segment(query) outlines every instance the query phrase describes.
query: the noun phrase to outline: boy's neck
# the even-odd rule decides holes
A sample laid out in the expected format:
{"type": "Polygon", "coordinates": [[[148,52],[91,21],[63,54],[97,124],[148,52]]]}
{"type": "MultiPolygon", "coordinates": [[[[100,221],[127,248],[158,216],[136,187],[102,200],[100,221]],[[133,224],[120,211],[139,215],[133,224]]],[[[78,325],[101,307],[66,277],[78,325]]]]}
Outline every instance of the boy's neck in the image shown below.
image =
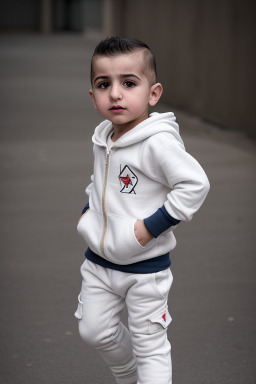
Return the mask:
{"type": "Polygon", "coordinates": [[[113,124],[113,136],[112,134],[111,139],[114,143],[116,141],[125,134],[134,128],[143,121],[147,119],[150,116],[148,115],[144,115],[139,121],[137,120],[133,122],[130,122],[126,124],[113,124]]]}

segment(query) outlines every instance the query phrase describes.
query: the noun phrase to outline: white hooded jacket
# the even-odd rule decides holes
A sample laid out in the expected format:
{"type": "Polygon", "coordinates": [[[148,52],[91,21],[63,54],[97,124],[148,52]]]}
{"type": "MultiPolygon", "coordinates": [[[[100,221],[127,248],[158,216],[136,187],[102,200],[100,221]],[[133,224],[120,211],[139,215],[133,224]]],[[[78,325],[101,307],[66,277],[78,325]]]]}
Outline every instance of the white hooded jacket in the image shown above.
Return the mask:
{"type": "Polygon", "coordinates": [[[153,113],[148,118],[118,139],[109,150],[107,144],[107,139],[112,129],[112,123],[106,119],[95,130],[93,137],[94,149],[94,173],[92,177],[92,183],[86,188],[86,192],[89,197],[89,210],[80,220],[77,228],[92,252],[104,259],[118,265],[126,265],[136,263],[166,254],[175,247],[176,241],[173,232],[174,226],[170,226],[181,221],[189,221],[202,204],[209,190],[209,182],[205,173],[197,161],[185,151],[184,145],[179,133],[179,128],[173,113],[169,112],[161,114],[153,113]],[[134,225],[136,221],[145,219],[145,224],[154,237],[144,248],[138,241],[134,233],[134,225]],[[161,222],[161,206],[172,224],[163,226],[161,222]]]}

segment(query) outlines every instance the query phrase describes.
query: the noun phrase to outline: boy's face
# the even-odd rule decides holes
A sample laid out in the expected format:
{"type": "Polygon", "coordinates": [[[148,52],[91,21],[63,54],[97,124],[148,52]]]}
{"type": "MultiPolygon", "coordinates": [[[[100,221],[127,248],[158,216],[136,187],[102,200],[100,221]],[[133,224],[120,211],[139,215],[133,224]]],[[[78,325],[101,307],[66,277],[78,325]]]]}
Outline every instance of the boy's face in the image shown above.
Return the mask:
{"type": "Polygon", "coordinates": [[[149,76],[145,67],[144,56],[142,51],[138,51],[133,53],[116,55],[111,57],[105,56],[96,56],[93,60],[93,69],[92,88],[89,93],[94,103],[95,107],[103,117],[111,121],[113,124],[114,129],[122,130],[126,132],[148,117],[148,105],[154,106],[160,98],[162,91],[161,84],[157,83],[153,85],[149,83],[149,76]]]}

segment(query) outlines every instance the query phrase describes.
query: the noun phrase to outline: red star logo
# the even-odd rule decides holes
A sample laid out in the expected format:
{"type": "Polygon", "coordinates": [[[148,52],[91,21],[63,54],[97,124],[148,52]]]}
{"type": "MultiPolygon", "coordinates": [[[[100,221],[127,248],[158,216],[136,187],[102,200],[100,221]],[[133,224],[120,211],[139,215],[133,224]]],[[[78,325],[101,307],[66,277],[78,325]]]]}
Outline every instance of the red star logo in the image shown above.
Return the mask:
{"type": "Polygon", "coordinates": [[[128,174],[127,175],[126,177],[121,177],[120,175],[120,179],[125,185],[127,189],[130,184],[132,185],[132,182],[128,174]]]}

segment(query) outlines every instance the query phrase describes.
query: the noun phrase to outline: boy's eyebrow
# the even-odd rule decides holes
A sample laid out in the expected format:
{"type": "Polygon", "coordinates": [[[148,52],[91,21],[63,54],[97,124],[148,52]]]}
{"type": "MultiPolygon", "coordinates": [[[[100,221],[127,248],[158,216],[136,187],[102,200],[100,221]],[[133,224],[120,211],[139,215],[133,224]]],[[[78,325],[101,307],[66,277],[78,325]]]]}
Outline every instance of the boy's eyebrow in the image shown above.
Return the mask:
{"type": "Polygon", "coordinates": [[[98,80],[105,79],[109,79],[109,76],[99,76],[95,78],[93,82],[94,83],[98,80]]]}
{"type": "MultiPolygon", "coordinates": [[[[133,74],[121,74],[120,77],[125,78],[133,77],[139,80],[142,80],[139,77],[133,74]]],[[[99,76],[95,78],[93,82],[95,84],[96,81],[101,80],[106,80],[110,78],[110,76],[99,76]]]]}
{"type": "Polygon", "coordinates": [[[139,80],[141,80],[139,77],[133,74],[124,74],[120,76],[125,78],[128,77],[134,77],[138,79],[139,80]]]}

